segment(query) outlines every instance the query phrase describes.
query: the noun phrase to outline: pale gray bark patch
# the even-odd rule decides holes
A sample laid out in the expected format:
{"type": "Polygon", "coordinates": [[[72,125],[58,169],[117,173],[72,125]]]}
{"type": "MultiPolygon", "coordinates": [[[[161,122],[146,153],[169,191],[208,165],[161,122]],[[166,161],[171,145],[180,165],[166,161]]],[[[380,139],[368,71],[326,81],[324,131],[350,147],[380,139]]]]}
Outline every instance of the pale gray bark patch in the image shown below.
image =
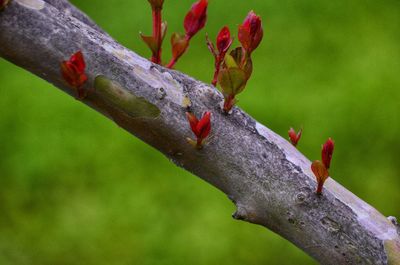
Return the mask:
{"type": "Polygon", "coordinates": [[[95,90],[83,101],[113,120],[119,125],[166,155],[172,162],[205,180],[224,192],[238,206],[234,218],[262,225],[283,236],[323,264],[388,264],[388,256],[385,249],[385,242],[391,241],[391,247],[400,241],[395,225],[372,207],[354,195],[332,179],[328,180],[321,196],[315,194],[316,182],[310,169],[310,161],[284,139],[256,121],[236,106],[229,116],[221,112],[220,104],[224,97],[213,87],[202,83],[177,71],[173,71],[151,63],[123,47],[78,15],[73,15],[56,5],[56,1],[40,10],[29,9],[13,1],[7,9],[0,14],[0,56],[28,70],[72,95],[74,91],[69,88],[60,75],[60,62],[78,50],[83,51],[87,64],[88,81],[86,88],[91,89],[96,76],[102,75],[118,83],[128,92],[153,104],[160,110],[160,115],[155,119],[133,117],[121,110],[116,101],[107,101],[95,90]],[[190,98],[192,111],[199,117],[204,111],[212,111],[212,135],[209,143],[200,151],[187,144],[186,137],[193,137],[185,116],[186,109],[185,98],[190,98]]]}
{"type": "Polygon", "coordinates": [[[77,19],[96,30],[105,34],[106,34],[103,30],[86,15],[67,0],[44,0],[42,1],[46,2],[65,14],[73,17],[77,19]]]}

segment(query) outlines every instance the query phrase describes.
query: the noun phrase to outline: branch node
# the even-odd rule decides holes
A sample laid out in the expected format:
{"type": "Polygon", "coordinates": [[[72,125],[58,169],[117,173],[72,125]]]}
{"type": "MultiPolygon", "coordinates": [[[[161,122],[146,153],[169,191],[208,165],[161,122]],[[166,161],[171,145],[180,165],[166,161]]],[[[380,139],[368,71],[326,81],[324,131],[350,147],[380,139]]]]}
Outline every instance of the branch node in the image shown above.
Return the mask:
{"type": "Polygon", "coordinates": [[[227,196],[229,200],[233,202],[235,205],[236,203],[236,201],[232,195],[229,195],[227,196]]]}
{"type": "Polygon", "coordinates": [[[157,93],[157,97],[159,100],[163,100],[167,95],[167,94],[164,88],[163,87],[159,87],[161,88],[158,88],[157,93]]]}
{"type": "Polygon", "coordinates": [[[330,218],[326,216],[321,219],[321,223],[330,233],[335,234],[337,233],[341,230],[341,226],[337,222],[330,218]]]}
{"type": "Polygon", "coordinates": [[[232,216],[235,220],[241,220],[245,221],[248,220],[248,214],[246,210],[243,206],[237,206],[237,208],[236,212],[233,213],[232,216]]]}
{"type": "Polygon", "coordinates": [[[390,216],[386,218],[394,225],[397,226],[399,225],[397,221],[397,218],[393,216],[390,216]]]}
{"type": "Polygon", "coordinates": [[[400,225],[397,220],[397,218],[393,216],[390,216],[386,218],[397,228],[397,232],[400,236],[400,225]]]}

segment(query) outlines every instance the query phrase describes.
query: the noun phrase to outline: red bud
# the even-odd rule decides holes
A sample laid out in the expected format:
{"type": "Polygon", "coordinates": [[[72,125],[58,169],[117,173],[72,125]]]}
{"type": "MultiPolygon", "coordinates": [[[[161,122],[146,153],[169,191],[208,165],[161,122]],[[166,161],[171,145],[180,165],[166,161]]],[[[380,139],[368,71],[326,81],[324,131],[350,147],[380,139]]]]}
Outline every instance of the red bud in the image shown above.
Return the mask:
{"type": "Polygon", "coordinates": [[[192,130],[195,134],[197,137],[197,125],[199,121],[198,120],[196,116],[191,112],[187,112],[186,115],[189,122],[192,130]]]}
{"type": "Polygon", "coordinates": [[[220,30],[220,31],[217,37],[217,45],[216,45],[220,55],[223,58],[230,47],[233,41],[228,27],[226,26],[220,30]]]}
{"type": "Polygon", "coordinates": [[[206,39],[208,48],[213,55],[214,55],[215,61],[215,67],[214,76],[212,82],[213,85],[216,86],[218,81],[218,76],[220,71],[221,65],[224,59],[226,54],[230,47],[233,41],[228,26],[224,26],[220,31],[217,36],[216,44],[217,46],[217,50],[215,47],[213,43],[209,40],[208,35],[206,35],[206,39]]]}
{"type": "Polygon", "coordinates": [[[321,151],[322,161],[323,163],[326,168],[327,169],[331,168],[330,167],[332,157],[334,149],[334,141],[330,138],[329,138],[322,147],[322,153],[321,151]]]}
{"type": "Polygon", "coordinates": [[[250,11],[248,15],[244,21],[242,25],[239,26],[238,38],[246,52],[250,54],[258,47],[263,37],[263,30],[261,21],[260,17],[256,15],[253,11],[250,11]]]}
{"type": "Polygon", "coordinates": [[[83,55],[81,51],[79,51],[74,54],[71,57],[68,61],[63,61],[61,64],[61,72],[64,79],[67,83],[78,91],[78,95],[80,98],[84,96],[82,93],[81,87],[85,84],[88,78],[87,77],[85,73],[85,68],[86,66],[83,55]]]}
{"type": "Polygon", "coordinates": [[[198,1],[192,5],[191,9],[187,14],[184,20],[184,26],[186,33],[187,38],[189,39],[191,38],[199,31],[204,27],[207,19],[207,14],[208,0],[200,0],[198,1]]]}
{"type": "Polygon", "coordinates": [[[186,51],[189,45],[190,39],[199,31],[204,27],[207,19],[207,14],[208,0],[200,0],[193,4],[190,10],[185,17],[184,22],[184,27],[186,32],[185,36],[181,36],[175,32],[171,39],[173,55],[170,61],[165,67],[172,69],[179,59],[186,51]]]}
{"type": "Polygon", "coordinates": [[[317,160],[312,163],[311,168],[316,178],[317,182],[317,188],[316,192],[317,194],[321,194],[324,183],[329,176],[329,173],[327,169],[323,163],[321,161],[317,160]]]}
{"type": "Polygon", "coordinates": [[[196,128],[198,133],[198,138],[204,139],[209,135],[211,128],[210,117],[211,119],[211,113],[206,111],[202,118],[198,123],[196,128]]]}
{"type": "Polygon", "coordinates": [[[292,145],[296,147],[302,135],[302,128],[297,134],[296,131],[292,128],[290,128],[289,132],[288,130],[289,137],[291,141],[292,145]]]}
{"type": "Polygon", "coordinates": [[[190,112],[187,112],[186,115],[193,133],[196,135],[197,139],[197,143],[196,147],[201,149],[203,141],[203,140],[208,137],[209,134],[211,129],[211,120],[210,122],[211,117],[211,113],[209,112],[205,112],[203,116],[199,121],[194,114],[190,112]]]}

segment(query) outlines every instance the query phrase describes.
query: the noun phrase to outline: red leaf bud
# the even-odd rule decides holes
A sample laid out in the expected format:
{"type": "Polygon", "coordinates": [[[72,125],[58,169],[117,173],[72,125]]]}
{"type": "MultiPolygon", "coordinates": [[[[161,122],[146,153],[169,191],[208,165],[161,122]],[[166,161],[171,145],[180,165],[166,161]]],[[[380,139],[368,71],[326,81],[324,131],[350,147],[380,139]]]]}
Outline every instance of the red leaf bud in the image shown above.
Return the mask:
{"type": "Polygon", "coordinates": [[[261,21],[260,17],[256,15],[253,11],[250,11],[248,15],[244,21],[242,25],[239,25],[238,38],[243,47],[246,51],[247,53],[251,54],[259,45],[263,37],[263,30],[261,21]]]}
{"type": "Polygon", "coordinates": [[[195,135],[197,139],[197,143],[196,147],[198,148],[202,148],[202,144],[204,139],[207,138],[210,132],[211,128],[211,113],[209,112],[205,112],[200,120],[198,120],[194,114],[190,112],[187,112],[186,115],[190,125],[192,131],[195,135]]]}
{"type": "Polygon", "coordinates": [[[321,151],[322,161],[323,163],[326,168],[327,169],[331,168],[330,167],[332,157],[334,149],[334,141],[330,138],[329,138],[322,147],[322,153],[321,151]]]}
{"type": "Polygon", "coordinates": [[[64,79],[69,85],[77,89],[84,85],[84,84],[87,80],[88,79],[85,73],[85,68],[86,66],[83,55],[81,51],[79,51],[72,55],[68,61],[63,61],[61,64],[61,72],[64,79]]]}
{"type": "Polygon", "coordinates": [[[185,17],[184,22],[184,26],[186,33],[187,38],[189,39],[193,37],[194,35],[204,27],[207,19],[207,14],[208,0],[200,0],[198,1],[192,5],[191,9],[187,14],[185,17]]]}
{"type": "Polygon", "coordinates": [[[316,193],[321,195],[323,187],[324,183],[329,176],[329,173],[327,169],[323,163],[321,161],[317,160],[312,163],[311,168],[316,178],[317,182],[317,188],[316,193]]]}
{"type": "Polygon", "coordinates": [[[226,26],[220,30],[220,31],[217,37],[217,40],[216,45],[220,55],[223,58],[226,53],[230,47],[233,41],[228,27],[226,26]]]}
{"type": "Polygon", "coordinates": [[[288,132],[290,140],[292,144],[292,145],[296,147],[302,135],[302,128],[297,134],[296,131],[292,128],[290,128],[290,130],[288,132]]]}

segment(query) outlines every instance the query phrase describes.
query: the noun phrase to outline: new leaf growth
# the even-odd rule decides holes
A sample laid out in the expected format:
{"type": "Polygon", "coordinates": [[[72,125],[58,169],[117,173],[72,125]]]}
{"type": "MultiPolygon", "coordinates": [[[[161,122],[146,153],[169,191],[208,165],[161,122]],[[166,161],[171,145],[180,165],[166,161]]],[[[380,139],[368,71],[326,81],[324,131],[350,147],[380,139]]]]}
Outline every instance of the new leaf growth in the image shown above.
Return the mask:
{"type": "Polygon", "coordinates": [[[194,35],[200,31],[205,25],[207,18],[207,14],[208,0],[200,0],[193,4],[191,8],[185,17],[184,22],[185,35],[181,35],[177,33],[173,33],[171,38],[172,54],[172,58],[166,67],[173,68],[179,59],[186,51],[189,46],[190,41],[194,35]]]}
{"type": "Polygon", "coordinates": [[[239,26],[238,34],[238,38],[243,48],[249,56],[250,56],[253,51],[258,47],[263,37],[263,30],[261,21],[260,17],[255,14],[254,11],[250,11],[248,15],[244,21],[243,24],[239,26]]]}
{"type": "Polygon", "coordinates": [[[330,167],[332,157],[334,149],[334,141],[330,138],[329,138],[322,147],[321,155],[323,164],[324,164],[327,169],[331,168],[330,167]]]}
{"type": "Polygon", "coordinates": [[[329,172],[328,171],[322,162],[318,160],[317,160],[312,163],[311,168],[316,178],[317,182],[317,188],[316,192],[318,195],[322,194],[322,191],[324,183],[329,176],[329,172]]]}
{"type": "Polygon", "coordinates": [[[187,112],[186,114],[192,131],[195,135],[197,139],[195,141],[189,138],[188,137],[188,142],[198,149],[202,149],[204,142],[204,141],[208,136],[210,132],[211,128],[211,113],[209,112],[205,112],[200,120],[198,120],[196,116],[191,112],[187,112]]]}
{"type": "Polygon", "coordinates": [[[83,99],[86,95],[86,91],[82,88],[88,79],[85,73],[86,63],[85,65],[84,57],[81,51],[78,51],[70,57],[69,61],[63,61],[61,64],[61,73],[65,81],[73,88],[77,91],[77,95],[79,99],[83,99]]]}
{"type": "Polygon", "coordinates": [[[218,81],[218,75],[220,71],[221,65],[224,59],[227,52],[232,44],[233,40],[231,37],[230,31],[228,27],[224,26],[220,31],[217,36],[216,43],[216,48],[213,43],[209,40],[208,35],[206,35],[206,39],[208,48],[213,55],[214,56],[215,64],[215,69],[214,76],[212,82],[213,85],[216,86],[218,81]]]}
{"type": "Polygon", "coordinates": [[[239,24],[238,37],[242,47],[235,48],[230,54],[226,54],[218,75],[218,81],[225,99],[223,107],[224,112],[228,113],[236,103],[235,96],[243,91],[253,71],[253,66],[251,56],[252,52],[258,47],[263,37],[263,31],[261,19],[251,10],[241,26],[239,24]]]}
{"type": "Polygon", "coordinates": [[[318,194],[322,194],[322,191],[324,183],[329,176],[329,171],[330,165],[334,149],[334,141],[330,138],[329,138],[322,147],[322,151],[321,154],[322,158],[322,162],[318,160],[314,161],[311,166],[311,168],[316,178],[317,182],[317,188],[316,193],[318,194]]]}
{"type": "Polygon", "coordinates": [[[302,130],[301,128],[297,134],[296,131],[292,128],[290,128],[290,130],[288,132],[289,137],[292,144],[292,145],[296,147],[302,135],[302,130]]]}

